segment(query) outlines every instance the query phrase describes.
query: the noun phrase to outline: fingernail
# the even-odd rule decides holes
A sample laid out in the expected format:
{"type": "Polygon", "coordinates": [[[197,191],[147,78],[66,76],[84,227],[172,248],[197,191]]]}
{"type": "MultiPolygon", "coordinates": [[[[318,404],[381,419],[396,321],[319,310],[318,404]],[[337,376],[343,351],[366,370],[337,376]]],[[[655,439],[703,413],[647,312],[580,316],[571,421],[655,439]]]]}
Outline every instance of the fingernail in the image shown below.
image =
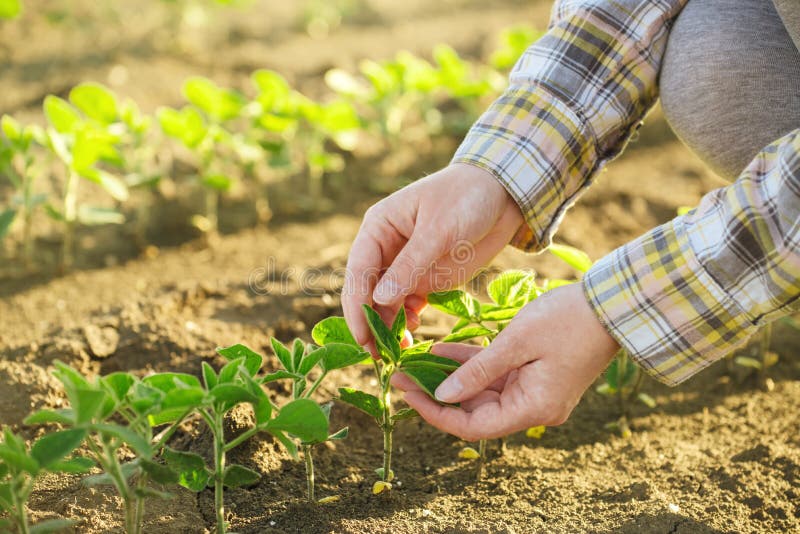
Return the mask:
{"type": "Polygon", "coordinates": [[[373,299],[377,304],[386,306],[390,305],[398,293],[398,287],[395,281],[390,279],[386,279],[379,283],[379,284],[375,289],[373,293],[373,299]]]}
{"type": "Polygon", "coordinates": [[[435,394],[436,399],[442,402],[449,402],[457,397],[463,391],[463,385],[457,376],[452,376],[447,379],[436,389],[435,394]]]}

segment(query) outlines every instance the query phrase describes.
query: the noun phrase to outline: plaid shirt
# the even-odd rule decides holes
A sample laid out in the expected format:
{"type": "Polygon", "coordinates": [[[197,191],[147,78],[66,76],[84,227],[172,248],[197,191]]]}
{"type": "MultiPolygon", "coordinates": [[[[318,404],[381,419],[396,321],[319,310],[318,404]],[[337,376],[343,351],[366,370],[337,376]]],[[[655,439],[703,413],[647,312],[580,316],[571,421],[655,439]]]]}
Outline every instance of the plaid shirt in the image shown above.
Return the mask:
{"type": "MultiPolygon", "coordinates": [[[[677,384],[744,343],[761,325],[800,308],[800,130],[794,131],[765,148],[732,185],[708,193],[697,208],[647,233],[599,260],[583,278],[586,297],[611,335],[652,375],[666,384],[677,384]]],[[[493,173],[518,203],[527,222],[515,236],[513,244],[529,251],[545,250],[565,212],[587,188],[602,166],[619,154],[658,95],[657,77],[671,24],[687,0],[563,0],[556,3],[548,33],[526,51],[513,70],[508,89],[473,126],[452,161],[477,165],[493,173]]]]}

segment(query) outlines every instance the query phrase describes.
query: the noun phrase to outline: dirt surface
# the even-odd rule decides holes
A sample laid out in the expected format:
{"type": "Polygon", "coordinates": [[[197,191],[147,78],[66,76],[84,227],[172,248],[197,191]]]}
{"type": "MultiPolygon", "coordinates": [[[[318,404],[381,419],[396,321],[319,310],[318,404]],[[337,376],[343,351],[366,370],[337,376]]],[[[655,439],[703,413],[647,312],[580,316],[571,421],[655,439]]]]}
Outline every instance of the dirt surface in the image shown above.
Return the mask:
{"type": "MultiPolygon", "coordinates": [[[[602,426],[616,417],[614,403],[590,390],[567,423],[534,440],[519,434],[492,446],[483,483],[474,483],[474,464],[456,459],[463,443],[417,420],[401,423],[396,434],[395,470],[400,481],[389,495],[372,496],[370,490],[381,455],[381,434],[367,416],[340,404],[333,409],[333,427],[350,426],[350,437],[341,443],[316,447],[318,495],[340,495],[339,502],[313,507],[306,504],[303,465],[295,462],[267,436],[256,437],[232,452],[232,460],[262,472],[263,479],[254,487],[226,492],[233,531],[245,533],[369,533],[620,532],[641,533],[800,531],[800,334],[781,324],[776,327],[773,348],[781,358],[770,373],[775,389],[766,393],[739,369],[732,373],[721,363],[673,390],[647,380],[644,388],[659,402],[655,409],[636,407],[631,418],[633,437],[624,440],[602,426]]],[[[0,279],[0,421],[32,439],[42,430],[20,425],[30,411],[64,402],[59,385],[49,374],[56,358],[90,374],[121,370],[197,372],[203,359],[218,367],[214,347],[241,342],[269,355],[268,368],[276,364],[268,348],[269,337],[309,339],[309,327],[325,316],[340,314],[338,292],[348,249],[365,209],[380,196],[374,187],[354,191],[331,192],[332,206],[326,213],[299,217],[278,215],[267,227],[230,230],[209,250],[184,236],[147,257],[135,257],[114,232],[95,238],[114,253],[114,261],[91,261],[63,277],[42,276],[0,279]]],[[[124,65],[130,76],[117,89],[142,101],[145,108],[176,103],[182,78],[197,73],[236,83],[255,67],[274,67],[314,91],[325,67],[351,65],[367,51],[377,58],[406,47],[422,53],[438,42],[450,42],[466,53],[480,54],[498,29],[524,20],[544,26],[549,2],[498,1],[490,9],[482,2],[373,1],[324,39],[315,41],[298,27],[302,4],[260,1],[244,12],[218,11],[207,40],[163,43],[165,8],[158,2],[136,2],[149,8],[122,7],[117,26],[94,23],[95,33],[82,31],[79,22],[47,22],[35,8],[56,10],[67,2],[30,2],[25,24],[2,26],[1,40],[12,58],[0,67],[4,92],[0,111],[12,110],[35,117],[41,97],[88,78],[104,79],[115,65],[124,65]],[[45,29],[49,39],[30,39],[45,29]],[[226,53],[207,53],[223,43],[226,53]],[[31,46],[13,45],[22,38],[31,46]]],[[[611,166],[567,217],[557,239],[584,248],[594,259],[672,216],[678,206],[695,204],[703,193],[724,184],[675,140],[657,110],[625,155],[611,166]]],[[[63,516],[81,520],[75,533],[121,532],[120,502],[108,488],[85,488],[77,477],[52,476],[40,482],[30,507],[35,519],[63,516]]],[[[145,533],[209,532],[213,525],[212,492],[178,491],[170,501],[149,501],[145,533]]],[[[509,248],[494,261],[490,270],[518,267],[534,268],[543,277],[571,276],[570,271],[551,257],[531,257],[509,248]]],[[[172,446],[209,454],[211,437],[200,424],[186,424],[174,439],[172,446]]],[[[343,370],[318,392],[321,399],[330,398],[336,386],[373,387],[370,369],[343,370]]],[[[453,140],[434,147],[405,172],[419,176],[447,163],[453,140]]],[[[433,339],[446,333],[446,321],[429,312],[420,333],[433,339]]],[[[249,413],[237,412],[229,423],[232,433],[247,424],[249,413]]],[[[367,181],[370,165],[358,163],[351,172],[367,181]]],[[[68,2],[92,15],[94,2],[68,2]]],[[[236,205],[226,206],[222,217],[235,218],[236,205]]],[[[104,9],[129,3],[97,2],[104,9]]]]}

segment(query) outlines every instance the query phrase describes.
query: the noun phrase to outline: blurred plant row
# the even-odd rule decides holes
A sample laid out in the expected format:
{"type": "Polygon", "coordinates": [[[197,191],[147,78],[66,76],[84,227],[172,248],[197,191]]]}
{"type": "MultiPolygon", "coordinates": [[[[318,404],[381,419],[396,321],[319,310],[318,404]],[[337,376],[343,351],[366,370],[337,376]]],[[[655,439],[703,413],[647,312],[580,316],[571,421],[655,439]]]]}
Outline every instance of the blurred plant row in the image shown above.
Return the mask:
{"type": "Polygon", "coordinates": [[[14,237],[15,256],[30,267],[35,263],[38,218],[49,217],[60,229],[61,267],[69,267],[75,255],[75,230],[80,225],[128,224],[138,244],[146,246],[148,229],[152,231],[149,211],[161,184],[180,179],[180,191],[193,195],[197,190],[204,192],[190,223],[208,237],[217,233],[220,198],[242,184],[253,188],[257,214],[265,221],[271,212],[262,185],[275,178],[292,180],[292,187],[320,201],[326,175],[341,173],[353,150],[363,144],[377,145],[382,153],[435,136],[463,134],[482,108],[504,88],[504,74],[538,34],[530,28],[521,27],[503,31],[499,47],[486,62],[467,61],[445,44],[432,51],[432,62],[405,51],[386,61],[362,60],[357,73],[334,68],[324,75],[329,94],[316,101],[293,88],[278,72],[260,69],[250,75],[251,91],[223,87],[206,78],[194,77],[186,80],[181,89],[187,103],[180,108],[162,107],[152,116],[143,113],[135,101],[121,98],[103,85],[89,82],[73,87],[66,99],[50,94],[42,102],[46,125],[23,124],[11,116],[3,115],[0,145],[0,176],[13,186],[12,194],[0,206],[0,238],[14,237]],[[98,187],[105,193],[80,194],[85,187],[98,187]],[[88,205],[82,198],[101,198],[99,205],[88,205]],[[190,172],[184,170],[176,162],[189,163],[190,172]]]}

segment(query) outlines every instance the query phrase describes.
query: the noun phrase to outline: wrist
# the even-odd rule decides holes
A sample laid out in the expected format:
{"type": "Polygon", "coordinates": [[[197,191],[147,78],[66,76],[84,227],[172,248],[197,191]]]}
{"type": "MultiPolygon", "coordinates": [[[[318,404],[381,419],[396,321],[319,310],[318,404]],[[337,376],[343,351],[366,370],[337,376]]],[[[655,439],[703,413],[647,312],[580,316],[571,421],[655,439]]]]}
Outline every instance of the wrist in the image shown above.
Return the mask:
{"type": "Polygon", "coordinates": [[[483,192],[490,203],[500,208],[500,213],[507,216],[517,228],[521,227],[525,221],[519,204],[506,187],[501,179],[491,170],[476,163],[468,162],[457,162],[449,165],[456,173],[471,185],[475,185],[483,192]]]}

